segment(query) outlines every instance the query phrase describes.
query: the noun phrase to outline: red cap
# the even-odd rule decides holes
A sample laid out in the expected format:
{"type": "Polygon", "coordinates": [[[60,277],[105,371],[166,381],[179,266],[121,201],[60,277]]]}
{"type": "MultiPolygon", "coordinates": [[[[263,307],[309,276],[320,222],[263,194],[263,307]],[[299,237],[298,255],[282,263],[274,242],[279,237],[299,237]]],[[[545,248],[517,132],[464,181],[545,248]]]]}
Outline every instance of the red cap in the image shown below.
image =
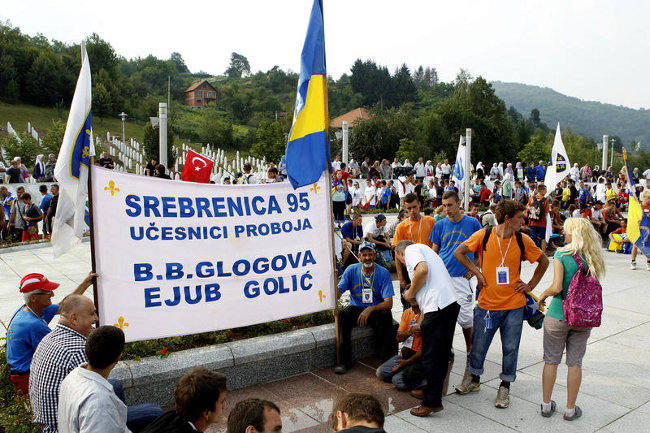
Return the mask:
{"type": "Polygon", "coordinates": [[[39,273],[30,273],[22,278],[20,284],[19,289],[21,293],[27,293],[31,292],[35,290],[41,290],[52,291],[61,285],[58,283],[51,282],[43,275],[39,273]]]}

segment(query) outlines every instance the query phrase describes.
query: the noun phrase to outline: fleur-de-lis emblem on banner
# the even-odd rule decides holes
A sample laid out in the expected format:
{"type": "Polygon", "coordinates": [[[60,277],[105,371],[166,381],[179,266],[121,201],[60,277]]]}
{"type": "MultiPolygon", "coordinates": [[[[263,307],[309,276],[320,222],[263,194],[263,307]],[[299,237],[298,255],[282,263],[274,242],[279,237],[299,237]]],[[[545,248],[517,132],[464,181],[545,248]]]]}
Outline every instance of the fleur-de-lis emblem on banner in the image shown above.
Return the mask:
{"type": "Polygon", "coordinates": [[[103,189],[106,191],[110,191],[112,197],[113,195],[114,197],[115,192],[119,192],[120,190],[119,188],[115,187],[115,182],[112,180],[110,180],[108,186],[107,186],[103,189]]]}
{"type": "Polygon", "coordinates": [[[124,317],[120,316],[118,319],[118,323],[114,323],[116,324],[112,325],[122,330],[124,330],[124,328],[129,326],[129,323],[125,321],[124,317]]]}

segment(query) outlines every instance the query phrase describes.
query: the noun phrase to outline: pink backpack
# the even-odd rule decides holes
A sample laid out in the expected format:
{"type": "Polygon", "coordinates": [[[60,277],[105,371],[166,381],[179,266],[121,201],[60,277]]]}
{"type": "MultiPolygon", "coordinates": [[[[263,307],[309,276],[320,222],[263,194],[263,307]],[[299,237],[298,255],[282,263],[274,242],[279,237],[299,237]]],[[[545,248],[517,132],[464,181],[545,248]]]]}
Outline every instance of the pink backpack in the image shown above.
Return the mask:
{"type": "Polygon", "coordinates": [[[602,298],[602,288],[598,280],[590,274],[588,272],[582,260],[576,253],[572,255],[578,265],[579,271],[575,273],[568,288],[566,298],[563,302],[564,320],[567,325],[579,327],[598,327],[601,323],[601,315],[603,307],[602,298]]]}

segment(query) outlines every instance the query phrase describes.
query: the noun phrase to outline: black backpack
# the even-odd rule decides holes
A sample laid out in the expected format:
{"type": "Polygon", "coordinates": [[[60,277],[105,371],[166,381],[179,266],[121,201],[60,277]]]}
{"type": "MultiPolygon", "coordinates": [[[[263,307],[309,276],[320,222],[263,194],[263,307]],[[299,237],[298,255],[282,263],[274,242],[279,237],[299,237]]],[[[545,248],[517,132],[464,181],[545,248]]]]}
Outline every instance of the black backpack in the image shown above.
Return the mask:
{"type": "Polygon", "coordinates": [[[546,197],[540,200],[535,197],[533,201],[528,210],[528,219],[532,221],[539,221],[545,216],[544,212],[543,205],[546,200],[546,197]]]}

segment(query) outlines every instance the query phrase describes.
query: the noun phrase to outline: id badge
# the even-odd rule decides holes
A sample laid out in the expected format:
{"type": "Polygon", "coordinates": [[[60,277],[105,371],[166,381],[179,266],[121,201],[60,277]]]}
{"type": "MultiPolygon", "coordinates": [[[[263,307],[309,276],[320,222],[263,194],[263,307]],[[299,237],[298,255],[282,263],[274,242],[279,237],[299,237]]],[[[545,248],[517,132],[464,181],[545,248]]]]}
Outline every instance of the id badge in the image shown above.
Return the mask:
{"type": "Polygon", "coordinates": [[[372,289],[368,288],[364,288],[362,291],[362,302],[365,304],[371,304],[372,302],[372,289]]]}
{"type": "Polygon", "coordinates": [[[509,277],[509,267],[497,267],[496,270],[496,274],[497,284],[500,285],[505,285],[510,284],[509,277]]]}

